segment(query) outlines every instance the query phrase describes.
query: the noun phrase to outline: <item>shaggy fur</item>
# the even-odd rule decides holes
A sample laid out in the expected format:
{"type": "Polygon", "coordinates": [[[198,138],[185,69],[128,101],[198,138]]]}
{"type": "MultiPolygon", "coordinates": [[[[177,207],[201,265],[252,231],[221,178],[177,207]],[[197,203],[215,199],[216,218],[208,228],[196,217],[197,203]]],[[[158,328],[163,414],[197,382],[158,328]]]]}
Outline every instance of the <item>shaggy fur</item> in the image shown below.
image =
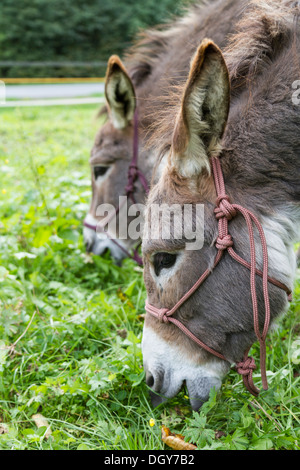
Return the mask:
{"type": "MultiPolygon", "coordinates": [[[[292,288],[295,271],[295,256],[292,244],[300,239],[300,108],[292,102],[292,83],[299,78],[300,38],[299,3],[285,0],[255,0],[250,2],[227,47],[224,55],[232,85],[231,105],[220,154],[227,193],[234,203],[242,205],[256,214],[264,229],[269,251],[269,275],[292,288]]],[[[196,252],[181,251],[174,240],[143,240],[143,247],[145,266],[144,275],[149,303],[159,308],[171,308],[189,289],[207,268],[212,266],[216,253],[217,222],[213,213],[216,196],[211,176],[204,167],[197,175],[186,177],[182,175],[180,165],[172,158],[174,129],[180,110],[182,94],[179,89],[172,97],[173,106],[161,114],[158,125],[151,139],[158,143],[157,150],[163,157],[160,176],[150,191],[147,207],[149,212],[152,203],[183,204],[190,202],[205,204],[205,243],[203,249],[196,252]],[[153,274],[150,263],[154,252],[178,252],[180,256],[180,267],[172,266],[172,276],[165,269],[163,286],[153,274]]],[[[249,272],[225,253],[223,259],[201,287],[174,315],[205,343],[223,354],[232,362],[240,361],[246,349],[256,340],[253,328],[252,304],[249,286],[249,272]]],[[[175,326],[158,323],[156,319],[147,314],[144,334],[145,358],[148,374],[157,392],[156,379],[162,384],[160,391],[171,397],[178,392],[179,382],[175,386],[170,377],[175,377],[182,382],[192,380],[191,374],[195,374],[195,362],[199,367],[198,397],[203,399],[204,393],[201,389],[203,374],[202,368],[216,361],[186,338],[175,326]],[[164,369],[162,357],[170,354],[168,347],[172,343],[175,357],[168,357],[169,370],[164,369]],[[158,343],[165,351],[156,354],[158,343]],[[160,379],[163,368],[164,380],[160,379]],[[175,374],[177,367],[182,372],[175,374]]],[[[233,238],[235,251],[249,262],[249,239],[243,218],[238,216],[229,222],[229,231],[233,238]]],[[[269,284],[271,315],[273,320],[285,311],[288,303],[286,292],[269,284]]],[[[258,305],[261,328],[264,320],[264,304],[261,278],[257,278],[258,305]]],[[[208,375],[211,379],[216,373],[215,365],[210,365],[208,375]]],[[[262,254],[258,247],[257,262],[261,268],[262,254]]],[[[195,393],[194,382],[190,389],[195,393]]],[[[199,137],[203,136],[199,126],[199,137]]]]}
{"type": "MultiPolygon", "coordinates": [[[[200,1],[198,5],[191,7],[185,15],[159,28],[144,32],[132,49],[125,55],[124,65],[113,59],[110,65],[118,62],[119,71],[112,67],[108,67],[108,78],[117,86],[109,87],[107,95],[108,102],[100,112],[101,116],[106,115],[107,121],[98,132],[91,153],[91,166],[112,165],[111,171],[101,185],[96,185],[92,170],[92,199],[88,215],[97,221],[96,210],[100,204],[107,203],[118,207],[118,196],[124,194],[126,183],[126,177],[132,156],[132,122],[127,122],[126,107],[131,106],[129,98],[132,93],[132,84],[135,89],[139,120],[139,167],[150,182],[156,159],[153,148],[147,146],[152,124],[157,121],[158,110],[173,110],[168,96],[170,88],[184,83],[188,73],[190,59],[204,37],[210,37],[221,48],[225,47],[228,35],[233,33],[235,23],[240,19],[246,0],[213,0],[211,1],[200,1]],[[124,69],[124,77],[118,72],[124,69]],[[133,82],[128,85],[127,76],[133,82]],[[122,103],[122,96],[126,97],[122,103]],[[123,127],[126,121],[128,126],[123,127]],[[114,74],[119,78],[115,80],[114,74]]],[[[95,232],[85,227],[84,234],[87,249],[101,255],[102,249],[99,245],[95,232]]],[[[141,185],[137,183],[136,201],[144,203],[145,193],[141,185]]],[[[124,252],[118,252],[118,259],[125,257],[124,252]]],[[[127,249],[134,242],[127,240],[127,249]]],[[[105,244],[104,249],[110,248],[105,244]]]]}

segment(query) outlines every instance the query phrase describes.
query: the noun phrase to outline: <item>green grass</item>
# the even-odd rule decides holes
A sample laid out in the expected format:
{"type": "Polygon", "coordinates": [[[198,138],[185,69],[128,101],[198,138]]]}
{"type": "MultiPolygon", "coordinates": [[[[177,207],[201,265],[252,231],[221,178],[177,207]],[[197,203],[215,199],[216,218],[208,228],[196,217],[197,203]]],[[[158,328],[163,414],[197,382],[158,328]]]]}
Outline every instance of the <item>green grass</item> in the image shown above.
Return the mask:
{"type": "MultiPolygon", "coordinates": [[[[227,377],[220,391],[211,393],[210,401],[197,413],[192,412],[184,390],[175,398],[155,409],[150,404],[142,366],[141,343],[145,294],[141,270],[129,259],[120,267],[115,266],[108,257],[101,258],[85,254],[82,233],[82,222],[90,202],[90,173],[88,163],[90,148],[100,121],[95,120],[96,107],[87,105],[78,107],[8,109],[0,111],[0,164],[1,168],[0,191],[0,449],[64,449],[153,450],[166,448],[161,439],[161,424],[165,425],[206,449],[300,449],[300,379],[299,310],[300,286],[298,281],[288,315],[281,319],[276,330],[269,334],[267,360],[269,389],[255,399],[245,391],[240,377],[232,370],[227,377]],[[33,417],[40,412],[50,423],[52,434],[47,439],[44,427],[37,428],[33,417]],[[149,422],[151,418],[155,421],[152,427],[149,422]]],[[[258,358],[258,348],[255,344],[252,353],[258,358]]]]}

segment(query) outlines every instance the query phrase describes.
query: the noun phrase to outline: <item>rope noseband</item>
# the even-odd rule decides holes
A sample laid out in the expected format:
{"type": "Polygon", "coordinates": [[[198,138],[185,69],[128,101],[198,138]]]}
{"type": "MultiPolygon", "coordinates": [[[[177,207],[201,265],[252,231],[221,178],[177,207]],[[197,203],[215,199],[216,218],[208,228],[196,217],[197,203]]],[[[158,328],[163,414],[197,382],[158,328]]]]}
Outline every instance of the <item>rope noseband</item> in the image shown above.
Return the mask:
{"type": "MultiPolygon", "coordinates": [[[[268,282],[269,282],[282,289],[287,293],[289,302],[291,299],[291,290],[279,281],[268,276],[268,260],[267,245],[262,227],[256,216],[250,211],[239,205],[231,203],[229,198],[226,194],[224,180],[220,160],[215,157],[211,159],[215,185],[217,194],[216,207],[214,211],[216,217],[218,221],[218,237],[216,243],[217,253],[214,262],[213,268],[217,266],[226,250],[232,258],[250,270],[250,285],[253,313],[254,330],[260,345],[260,363],[263,389],[267,391],[268,387],[266,373],[266,346],[265,342],[270,322],[270,306],[268,288],[268,282]],[[246,222],[248,230],[250,243],[250,263],[239,256],[233,249],[233,241],[231,236],[228,232],[228,222],[237,215],[238,211],[243,216],[246,222]],[[260,333],[258,313],[258,305],[255,280],[256,274],[262,277],[264,301],[265,307],[265,317],[263,331],[260,333]],[[263,269],[261,271],[256,268],[256,257],[253,224],[257,228],[260,238],[263,256],[263,269]]],[[[157,308],[149,304],[147,299],[145,308],[148,313],[155,317],[161,322],[174,324],[193,341],[205,350],[219,358],[227,361],[226,357],[222,354],[206,345],[178,320],[172,317],[172,316],[181,306],[201,285],[211,273],[212,269],[207,269],[188,292],[170,309],[164,308],[157,308]]],[[[253,395],[257,396],[259,391],[254,384],[252,376],[255,365],[254,359],[248,356],[249,348],[245,353],[244,358],[240,362],[236,363],[236,369],[238,373],[242,375],[245,386],[253,395]]]]}
{"type": "MultiPolygon", "coordinates": [[[[131,198],[132,202],[135,204],[134,194],[136,190],[135,183],[137,179],[139,179],[147,195],[149,191],[147,180],[145,176],[142,171],[138,167],[138,119],[137,108],[134,114],[134,124],[133,147],[133,156],[129,167],[128,174],[127,184],[125,188],[125,196],[131,198]]],[[[114,239],[105,231],[107,237],[126,254],[126,256],[134,260],[138,265],[142,266],[143,264],[142,260],[138,253],[138,247],[140,243],[133,249],[133,255],[125,248],[115,239],[114,239]]],[[[116,213],[111,216],[106,222],[105,226],[101,225],[101,221],[96,225],[89,224],[85,219],[83,225],[91,230],[104,232],[105,227],[110,221],[114,216],[118,214],[121,208],[126,201],[124,198],[124,203],[118,206],[116,213]]]]}

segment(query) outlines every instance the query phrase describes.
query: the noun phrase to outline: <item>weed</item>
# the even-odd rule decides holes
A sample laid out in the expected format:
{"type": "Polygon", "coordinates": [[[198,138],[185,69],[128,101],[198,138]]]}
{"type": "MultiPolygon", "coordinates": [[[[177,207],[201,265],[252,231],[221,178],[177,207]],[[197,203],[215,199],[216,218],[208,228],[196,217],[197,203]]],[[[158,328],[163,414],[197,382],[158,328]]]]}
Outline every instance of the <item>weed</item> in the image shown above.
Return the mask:
{"type": "MultiPolygon", "coordinates": [[[[126,260],[121,267],[115,266],[108,256],[101,258],[85,253],[82,234],[82,221],[88,209],[91,195],[88,159],[94,135],[100,124],[94,117],[96,110],[91,106],[11,109],[0,112],[1,124],[0,161],[1,168],[0,191],[0,310],[0,449],[101,449],[152,450],[163,449],[160,430],[163,424],[184,435],[202,449],[299,449],[300,430],[299,363],[299,309],[300,287],[298,283],[295,289],[293,302],[288,313],[268,337],[268,377],[270,388],[255,400],[245,390],[239,376],[231,371],[219,392],[212,391],[210,399],[198,413],[192,412],[184,390],[175,398],[155,409],[151,407],[143,373],[141,347],[145,293],[141,272],[131,260],[126,260]],[[46,426],[37,427],[33,418],[38,413],[46,418],[51,430],[48,435],[46,426]]],[[[259,355],[255,344],[254,354],[259,355]]]]}

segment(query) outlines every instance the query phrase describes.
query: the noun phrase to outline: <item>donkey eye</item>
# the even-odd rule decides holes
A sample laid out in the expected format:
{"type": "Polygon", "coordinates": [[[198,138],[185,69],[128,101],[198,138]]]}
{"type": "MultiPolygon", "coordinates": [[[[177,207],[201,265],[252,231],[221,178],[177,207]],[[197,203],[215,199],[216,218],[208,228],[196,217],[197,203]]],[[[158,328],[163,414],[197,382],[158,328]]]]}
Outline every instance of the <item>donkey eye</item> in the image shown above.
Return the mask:
{"type": "Polygon", "coordinates": [[[177,254],[167,253],[156,253],[154,257],[153,263],[154,269],[156,275],[159,276],[160,273],[163,268],[168,269],[172,267],[175,263],[176,262],[177,254]]]}
{"type": "Polygon", "coordinates": [[[103,176],[104,176],[109,168],[108,166],[95,166],[93,167],[94,175],[95,179],[97,180],[98,177],[103,176]]]}

